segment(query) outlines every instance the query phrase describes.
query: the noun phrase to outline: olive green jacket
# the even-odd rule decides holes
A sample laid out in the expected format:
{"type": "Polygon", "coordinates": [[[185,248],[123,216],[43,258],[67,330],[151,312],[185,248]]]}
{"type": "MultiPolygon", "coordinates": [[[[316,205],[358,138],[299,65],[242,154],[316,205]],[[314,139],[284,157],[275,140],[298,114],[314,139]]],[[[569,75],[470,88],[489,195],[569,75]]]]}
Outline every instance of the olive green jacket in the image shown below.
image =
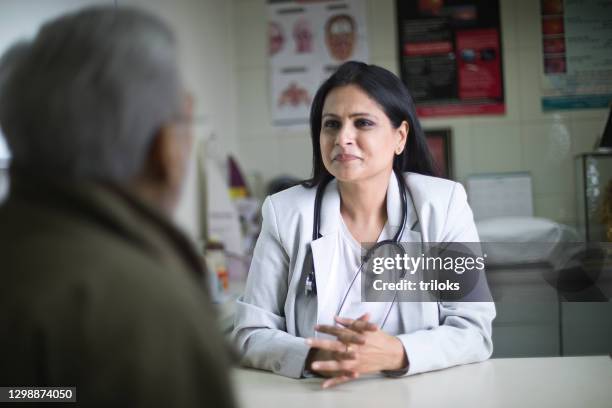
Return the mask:
{"type": "Polygon", "coordinates": [[[78,406],[125,407],[229,407],[234,405],[228,378],[228,359],[222,337],[217,331],[214,311],[202,284],[204,277],[200,259],[180,232],[153,209],[121,190],[91,183],[62,185],[32,178],[14,177],[11,196],[0,208],[0,386],[77,386],[78,406]]]}

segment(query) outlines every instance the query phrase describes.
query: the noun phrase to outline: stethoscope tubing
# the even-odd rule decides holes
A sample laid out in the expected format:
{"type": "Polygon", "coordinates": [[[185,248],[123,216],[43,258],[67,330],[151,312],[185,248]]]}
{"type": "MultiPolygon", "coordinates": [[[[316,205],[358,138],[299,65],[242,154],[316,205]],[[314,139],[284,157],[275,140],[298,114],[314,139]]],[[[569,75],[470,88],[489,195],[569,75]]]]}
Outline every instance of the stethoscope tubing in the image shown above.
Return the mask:
{"type": "MultiPolygon", "coordinates": [[[[407,217],[407,196],[409,195],[417,220],[411,228],[414,228],[419,222],[415,204],[413,198],[399,173],[394,171],[399,186],[402,203],[402,221],[400,227],[396,233],[392,240],[387,240],[377,243],[371,248],[367,252],[344,295],[336,313],[338,317],[357,278],[363,269],[363,266],[368,262],[369,258],[374,251],[384,245],[391,244],[399,246],[403,252],[405,252],[399,241],[403,234],[406,227],[407,217]]],[[[331,179],[321,182],[317,188],[314,206],[313,229],[313,240],[320,238],[320,217],[321,203],[325,188],[331,179]]],[[[315,295],[317,294],[314,264],[306,277],[305,292],[307,296],[311,294],[315,295]]],[[[386,323],[397,297],[397,292],[395,292],[393,299],[388,308],[380,328],[382,329],[386,323]]],[[[421,246],[424,244],[421,239],[421,246]]]]}

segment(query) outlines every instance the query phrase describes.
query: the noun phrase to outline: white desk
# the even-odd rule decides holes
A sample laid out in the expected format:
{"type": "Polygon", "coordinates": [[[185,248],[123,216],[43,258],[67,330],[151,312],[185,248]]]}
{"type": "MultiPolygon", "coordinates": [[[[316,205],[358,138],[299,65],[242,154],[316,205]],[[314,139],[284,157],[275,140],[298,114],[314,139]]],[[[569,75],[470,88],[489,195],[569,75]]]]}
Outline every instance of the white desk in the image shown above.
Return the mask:
{"type": "Polygon", "coordinates": [[[612,359],[608,356],[566,357],[495,359],[481,363],[455,367],[449,369],[396,379],[375,376],[361,379],[326,390],[320,388],[321,379],[310,379],[294,380],[258,370],[236,369],[233,373],[240,406],[244,408],[303,408],[414,407],[525,407],[612,408],[612,359]]]}

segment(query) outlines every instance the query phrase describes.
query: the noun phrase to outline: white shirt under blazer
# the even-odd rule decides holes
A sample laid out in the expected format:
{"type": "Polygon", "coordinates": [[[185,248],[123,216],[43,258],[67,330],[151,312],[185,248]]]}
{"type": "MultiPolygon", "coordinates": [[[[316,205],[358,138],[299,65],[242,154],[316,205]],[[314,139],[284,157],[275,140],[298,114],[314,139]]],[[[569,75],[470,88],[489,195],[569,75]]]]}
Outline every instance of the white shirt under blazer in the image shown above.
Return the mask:
{"type": "MultiPolygon", "coordinates": [[[[238,299],[232,338],[242,357],[242,365],[271,371],[289,377],[298,378],[303,375],[305,359],[310,349],[303,338],[313,336],[313,324],[331,324],[339,299],[347,288],[339,288],[329,281],[330,271],[334,271],[340,261],[337,255],[341,231],[340,197],[336,180],[332,180],[325,189],[321,205],[320,228],[321,238],[312,241],[314,202],[317,189],[296,186],[266,198],[262,208],[263,224],[253,255],[244,295],[238,299]],[[304,279],[314,262],[317,296],[304,295],[304,279]]],[[[402,342],[409,361],[408,375],[485,360],[492,354],[491,325],[496,313],[493,302],[397,302],[403,333],[394,333],[402,342]]],[[[400,238],[400,242],[479,242],[478,236],[465,191],[461,184],[444,179],[412,173],[403,173],[414,204],[414,209],[408,196],[407,226],[400,238]]],[[[400,226],[402,215],[400,192],[395,175],[391,172],[387,192],[387,206],[388,226],[397,230],[400,226]]]]}

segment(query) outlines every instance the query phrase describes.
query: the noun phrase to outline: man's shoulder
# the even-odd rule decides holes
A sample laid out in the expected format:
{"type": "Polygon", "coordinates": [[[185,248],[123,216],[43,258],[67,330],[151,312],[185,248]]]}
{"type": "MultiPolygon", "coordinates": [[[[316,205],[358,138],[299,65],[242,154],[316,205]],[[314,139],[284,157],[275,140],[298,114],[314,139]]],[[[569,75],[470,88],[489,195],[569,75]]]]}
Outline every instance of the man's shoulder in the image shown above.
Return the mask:
{"type": "MultiPolygon", "coordinates": [[[[20,288],[41,299],[47,297],[53,302],[61,302],[63,298],[57,295],[62,292],[80,293],[80,301],[94,301],[106,293],[109,309],[132,303],[135,298],[134,307],[157,301],[156,294],[166,298],[176,296],[179,301],[181,290],[195,282],[187,268],[178,268],[167,263],[162,254],[157,253],[143,243],[88,219],[50,211],[29,211],[4,208],[0,212],[0,219],[7,221],[0,231],[0,257],[3,261],[3,271],[5,282],[20,288]]],[[[126,313],[135,312],[139,309],[127,308],[126,313]]],[[[11,290],[6,284],[3,289],[11,290]]]]}

